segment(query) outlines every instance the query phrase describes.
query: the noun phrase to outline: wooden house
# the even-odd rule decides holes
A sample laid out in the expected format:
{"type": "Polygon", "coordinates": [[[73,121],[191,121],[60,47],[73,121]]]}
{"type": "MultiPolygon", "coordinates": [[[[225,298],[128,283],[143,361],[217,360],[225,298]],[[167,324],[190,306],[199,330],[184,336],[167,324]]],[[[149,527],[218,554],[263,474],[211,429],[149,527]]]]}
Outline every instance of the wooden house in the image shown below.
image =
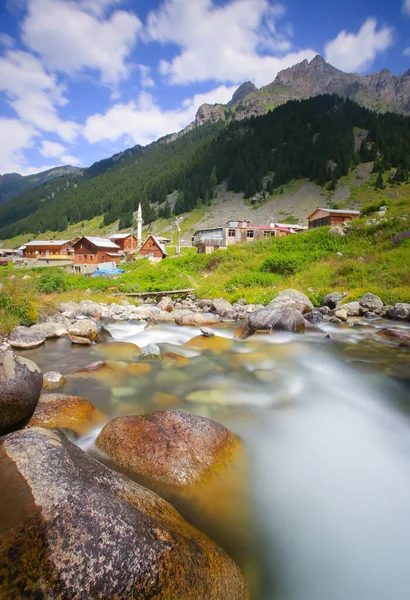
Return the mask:
{"type": "Polygon", "coordinates": [[[73,254],[70,240],[53,240],[49,241],[45,240],[37,240],[26,243],[22,248],[26,259],[42,259],[55,260],[68,259],[73,254]]]}
{"type": "Polygon", "coordinates": [[[74,245],[74,265],[96,265],[103,263],[113,263],[118,264],[120,261],[120,250],[119,246],[107,238],[99,237],[95,237],[83,236],[74,245]]]}
{"type": "Polygon", "coordinates": [[[112,235],[109,239],[118,246],[122,252],[127,253],[134,253],[138,248],[138,242],[137,237],[130,233],[123,234],[116,234],[112,235]]]}
{"type": "Polygon", "coordinates": [[[158,262],[167,256],[166,249],[164,245],[154,236],[150,235],[144,242],[140,250],[139,254],[143,257],[147,257],[153,262],[158,262]]]}
{"type": "Polygon", "coordinates": [[[218,249],[225,249],[231,245],[244,244],[265,238],[285,236],[299,231],[299,229],[293,229],[291,225],[272,224],[267,226],[252,226],[249,221],[228,221],[225,226],[202,229],[195,232],[192,238],[192,244],[198,248],[198,253],[208,254],[218,249]]]}
{"type": "Polygon", "coordinates": [[[339,226],[346,222],[348,222],[357,217],[360,216],[360,211],[323,208],[318,208],[308,216],[309,229],[324,226],[339,226]]]}

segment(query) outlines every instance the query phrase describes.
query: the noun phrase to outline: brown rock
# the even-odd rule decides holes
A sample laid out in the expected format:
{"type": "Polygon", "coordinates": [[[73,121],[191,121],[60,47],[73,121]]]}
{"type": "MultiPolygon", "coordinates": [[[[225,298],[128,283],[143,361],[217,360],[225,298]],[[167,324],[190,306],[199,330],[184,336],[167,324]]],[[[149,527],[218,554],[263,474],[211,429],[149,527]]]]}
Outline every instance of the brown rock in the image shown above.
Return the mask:
{"type": "Polygon", "coordinates": [[[404,329],[398,328],[384,328],[377,331],[375,335],[389,339],[393,341],[406,342],[410,342],[410,331],[404,329]]]}
{"type": "Polygon", "coordinates": [[[133,363],[129,365],[125,368],[126,372],[131,375],[141,375],[149,373],[152,369],[152,365],[147,363],[133,363]]]}
{"type": "Polygon", "coordinates": [[[187,341],[184,345],[184,347],[201,349],[202,350],[211,350],[217,353],[226,351],[230,349],[233,344],[233,340],[228,338],[220,337],[216,336],[211,338],[200,335],[201,336],[196,336],[187,341]]]}
{"type": "Polygon", "coordinates": [[[175,323],[182,326],[187,326],[200,327],[204,325],[213,325],[221,321],[220,317],[214,313],[198,313],[190,312],[182,315],[177,315],[175,318],[175,323]]]}
{"type": "Polygon", "coordinates": [[[97,424],[102,422],[106,419],[105,415],[98,410],[88,401],[80,397],[56,393],[52,393],[41,395],[35,410],[26,427],[44,427],[54,429],[60,428],[69,430],[79,435],[83,434],[97,424]]]}
{"type": "Polygon", "coordinates": [[[15,355],[12,351],[7,351],[4,355],[0,369],[0,435],[23,420],[31,416],[36,406],[41,391],[43,378],[40,370],[35,363],[25,358],[15,355]]]}
{"type": "Polygon", "coordinates": [[[126,600],[162,599],[173,600],[247,600],[248,594],[244,579],[238,567],[218,546],[183,520],[173,507],[156,495],[95,461],[66,439],[63,434],[40,428],[33,428],[7,435],[0,440],[0,484],[2,491],[0,517],[0,566],[1,596],[8,599],[37,598],[104,600],[111,598],[126,600]]]}
{"type": "Polygon", "coordinates": [[[227,460],[234,450],[236,443],[234,436],[224,427],[218,423],[209,419],[192,415],[184,411],[176,410],[151,412],[147,417],[137,416],[123,417],[114,419],[107,424],[98,436],[96,443],[97,447],[110,456],[118,466],[146,479],[177,486],[187,486],[202,479],[208,471],[227,460]]]}
{"type": "Polygon", "coordinates": [[[87,346],[92,345],[92,340],[85,337],[83,337],[72,335],[71,336],[70,334],[69,339],[72,344],[82,345],[87,346]]]}

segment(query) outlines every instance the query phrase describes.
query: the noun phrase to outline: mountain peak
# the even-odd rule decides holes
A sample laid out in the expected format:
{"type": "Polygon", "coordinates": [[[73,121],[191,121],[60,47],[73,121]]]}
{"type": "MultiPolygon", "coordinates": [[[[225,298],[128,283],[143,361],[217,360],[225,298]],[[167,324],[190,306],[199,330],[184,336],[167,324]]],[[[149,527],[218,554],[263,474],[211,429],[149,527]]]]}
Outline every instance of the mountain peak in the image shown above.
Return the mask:
{"type": "Polygon", "coordinates": [[[321,55],[318,54],[311,60],[310,65],[310,66],[327,65],[329,65],[321,55]]]}
{"type": "Polygon", "coordinates": [[[231,101],[226,106],[230,107],[239,102],[245,98],[250,94],[257,91],[258,89],[252,82],[249,81],[242,83],[233,95],[231,101]]]}

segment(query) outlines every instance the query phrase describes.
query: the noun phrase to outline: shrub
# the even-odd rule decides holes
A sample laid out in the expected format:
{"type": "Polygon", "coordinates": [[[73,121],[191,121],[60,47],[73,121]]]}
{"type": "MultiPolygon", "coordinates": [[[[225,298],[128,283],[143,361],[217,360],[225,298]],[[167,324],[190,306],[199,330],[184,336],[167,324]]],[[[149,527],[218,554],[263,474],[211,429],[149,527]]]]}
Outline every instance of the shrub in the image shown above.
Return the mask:
{"type": "Polygon", "coordinates": [[[273,255],[268,258],[261,264],[261,272],[274,273],[286,276],[292,275],[303,269],[307,261],[306,255],[299,252],[293,252],[295,253],[277,254],[273,255]]]}
{"type": "Polygon", "coordinates": [[[6,282],[0,290],[0,310],[2,314],[3,326],[6,327],[5,323],[12,324],[11,328],[17,324],[29,325],[37,321],[38,316],[38,312],[35,300],[35,294],[32,285],[28,284],[25,285],[21,282],[17,280],[12,280],[6,282]]]}
{"type": "Polygon", "coordinates": [[[60,292],[66,289],[65,281],[63,272],[60,270],[52,270],[50,269],[41,275],[37,283],[37,289],[40,293],[49,294],[60,292]]]}

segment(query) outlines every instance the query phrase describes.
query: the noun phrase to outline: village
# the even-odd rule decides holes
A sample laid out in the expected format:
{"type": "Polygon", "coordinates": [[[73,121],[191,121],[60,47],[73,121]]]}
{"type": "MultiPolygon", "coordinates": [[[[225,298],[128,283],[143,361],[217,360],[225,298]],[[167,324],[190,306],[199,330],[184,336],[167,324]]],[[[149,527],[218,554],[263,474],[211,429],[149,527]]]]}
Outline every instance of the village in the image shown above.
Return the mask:
{"type": "MultiPolygon", "coordinates": [[[[140,259],[147,259],[153,263],[159,262],[168,256],[167,245],[171,242],[170,238],[149,233],[144,239],[142,231],[143,219],[141,205],[139,205],[136,218],[137,230],[136,236],[132,230],[127,233],[117,233],[108,237],[92,236],[78,236],[71,240],[64,239],[43,240],[39,239],[28,242],[16,249],[0,249],[0,265],[12,261],[18,266],[30,267],[61,266],[80,274],[89,275],[97,272],[104,273],[115,272],[120,264],[140,259]]],[[[231,220],[221,226],[199,229],[193,233],[187,245],[196,247],[199,254],[208,254],[219,249],[225,249],[233,245],[244,244],[272,237],[284,237],[289,235],[302,234],[308,229],[324,226],[337,227],[359,216],[360,211],[317,208],[308,216],[308,226],[286,223],[271,223],[267,225],[254,225],[248,220],[231,220]]],[[[175,254],[180,255],[179,236],[175,254]]]]}

